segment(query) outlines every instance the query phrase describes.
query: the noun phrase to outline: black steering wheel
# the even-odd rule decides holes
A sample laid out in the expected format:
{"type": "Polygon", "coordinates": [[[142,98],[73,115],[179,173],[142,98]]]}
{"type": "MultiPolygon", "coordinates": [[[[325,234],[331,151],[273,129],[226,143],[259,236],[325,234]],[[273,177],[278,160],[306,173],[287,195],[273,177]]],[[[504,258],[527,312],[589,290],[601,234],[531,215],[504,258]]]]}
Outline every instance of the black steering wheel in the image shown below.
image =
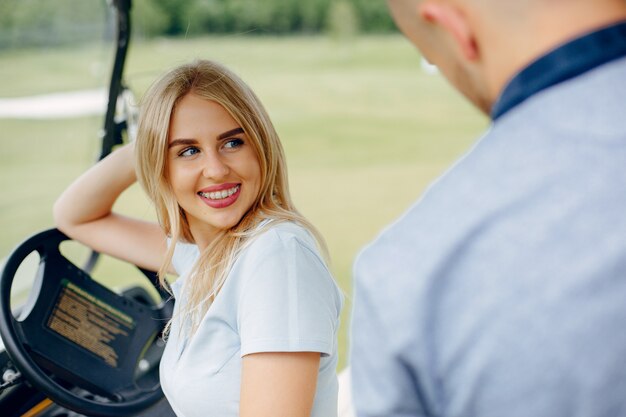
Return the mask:
{"type": "Polygon", "coordinates": [[[26,380],[58,404],[79,413],[94,416],[126,416],[136,414],[160,400],[163,395],[158,379],[158,363],[162,349],[159,337],[173,310],[173,301],[154,279],[156,275],[143,270],[162,298],[159,305],[151,306],[124,295],[117,294],[93,280],[89,275],[72,263],[60,253],[59,244],[69,238],[55,228],[33,235],[16,248],[7,260],[0,279],[0,331],[7,353],[26,380]],[[10,297],[13,280],[19,266],[28,255],[36,250],[41,259],[29,300],[15,318],[10,307],[10,297]],[[83,389],[94,395],[85,396],[83,389]],[[150,354],[153,363],[149,365],[150,354]]]}

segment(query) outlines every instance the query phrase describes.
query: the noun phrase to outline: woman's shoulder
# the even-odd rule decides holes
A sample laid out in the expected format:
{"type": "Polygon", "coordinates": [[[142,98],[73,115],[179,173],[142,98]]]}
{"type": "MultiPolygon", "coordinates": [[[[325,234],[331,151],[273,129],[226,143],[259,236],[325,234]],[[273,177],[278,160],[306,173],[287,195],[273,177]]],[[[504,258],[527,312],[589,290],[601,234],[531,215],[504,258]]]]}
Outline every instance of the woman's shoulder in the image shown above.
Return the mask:
{"type": "Polygon", "coordinates": [[[260,270],[268,271],[282,269],[287,267],[299,269],[314,267],[325,274],[330,275],[327,264],[318,247],[316,240],[308,229],[294,221],[274,220],[266,220],[260,224],[238,255],[235,266],[238,271],[243,271],[257,275],[260,270]]]}
{"type": "MultiPolygon", "coordinates": [[[[280,221],[271,219],[267,219],[260,223],[250,240],[244,247],[241,256],[248,256],[275,251],[290,245],[300,245],[305,247],[319,255],[317,245],[315,239],[309,231],[298,223],[291,221],[280,221]]],[[[196,262],[200,254],[199,247],[195,244],[178,241],[175,246],[172,261],[173,266],[179,275],[186,273],[196,262]]]]}
{"type": "Polygon", "coordinates": [[[312,252],[317,256],[321,258],[316,241],[308,229],[297,223],[292,221],[288,221],[266,220],[259,225],[259,229],[257,234],[253,236],[246,250],[250,255],[259,254],[265,254],[277,251],[283,251],[287,250],[291,247],[302,247],[312,252]]]}
{"type": "Polygon", "coordinates": [[[235,280],[242,292],[248,295],[254,294],[254,297],[264,294],[271,299],[277,299],[272,294],[281,294],[291,299],[309,298],[314,294],[320,295],[325,301],[319,304],[329,303],[339,311],[343,302],[342,294],[317,246],[317,242],[309,230],[303,226],[293,221],[269,221],[259,227],[261,227],[238,258],[232,270],[235,280]],[[283,293],[295,290],[297,294],[291,293],[283,293]]]}

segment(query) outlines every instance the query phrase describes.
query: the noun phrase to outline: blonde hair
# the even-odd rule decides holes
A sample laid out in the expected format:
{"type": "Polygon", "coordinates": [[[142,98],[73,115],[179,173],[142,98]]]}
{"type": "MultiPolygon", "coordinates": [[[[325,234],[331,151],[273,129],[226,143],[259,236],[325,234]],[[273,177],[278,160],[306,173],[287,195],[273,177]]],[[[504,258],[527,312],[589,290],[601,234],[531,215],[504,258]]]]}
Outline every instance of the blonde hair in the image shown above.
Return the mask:
{"type": "Polygon", "coordinates": [[[160,225],[171,239],[164,261],[159,271],[160,283],[165,286],[165,276],[170,267],[176,242],[194,242],[185,213],[176,200],[167,177],[167,156],[169,127],[174,109],[181,98],[190,93],[221,105],[243,129],[258,158],[261,173],[259,194],[249,210],[236,225],[229,229],[221,231],[201,254],[199,259],[188,277],[184,289],[188,301],[178,309],[185,322],[190,323],[190,336],[195,332],[211,303],[224,283],[233,263],[244,246],[252,238],[266,229],[259,224],[265,219],[296,222],[305,228],[314,236],[326,256],[327,252],[323,239],[317,230],[294,207],[289,192],[285,158],[281,143],[266,111],[260,101],[250,88],[236,75],[220,64],[206,60],[198,60],[171,70],[153,84],[143,97],[135,151],[138,180],[154,204],[160,225]]]}

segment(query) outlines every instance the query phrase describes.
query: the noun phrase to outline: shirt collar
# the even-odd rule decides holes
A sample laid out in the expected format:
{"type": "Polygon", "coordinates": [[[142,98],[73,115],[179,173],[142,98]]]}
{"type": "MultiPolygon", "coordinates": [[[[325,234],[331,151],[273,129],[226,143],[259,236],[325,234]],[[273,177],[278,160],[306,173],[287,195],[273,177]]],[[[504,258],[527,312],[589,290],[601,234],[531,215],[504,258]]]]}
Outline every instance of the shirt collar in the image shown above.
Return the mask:
{"type": "Polygon", "coordinates": [[[508,84],[492,108],[491,117],[494,121],[507,112],[528,98],[542,90],[572,78],[612,60],[626,56],[626,22],[620,22],[585,35],[562,45],[538,59],[518,73],[508,84]]]}

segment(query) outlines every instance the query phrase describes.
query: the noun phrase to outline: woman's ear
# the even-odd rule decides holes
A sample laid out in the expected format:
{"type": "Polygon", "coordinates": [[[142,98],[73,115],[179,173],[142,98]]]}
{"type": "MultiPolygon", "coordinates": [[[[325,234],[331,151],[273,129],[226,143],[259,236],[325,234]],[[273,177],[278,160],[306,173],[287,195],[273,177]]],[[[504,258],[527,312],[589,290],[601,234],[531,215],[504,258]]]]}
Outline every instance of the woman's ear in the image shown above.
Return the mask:
{"type": "Polygon", "coordinates": [[[457,45],[463,57],[470,61],[476,61],[479,57],[479,50],[474,33],[473,29],[468,19],[463,10],[454,5],[444,2],[423,1],[419,6],[419,13],[422,19],[432,24],[437,25],[446,32],[450,34],[457,45]]]}

